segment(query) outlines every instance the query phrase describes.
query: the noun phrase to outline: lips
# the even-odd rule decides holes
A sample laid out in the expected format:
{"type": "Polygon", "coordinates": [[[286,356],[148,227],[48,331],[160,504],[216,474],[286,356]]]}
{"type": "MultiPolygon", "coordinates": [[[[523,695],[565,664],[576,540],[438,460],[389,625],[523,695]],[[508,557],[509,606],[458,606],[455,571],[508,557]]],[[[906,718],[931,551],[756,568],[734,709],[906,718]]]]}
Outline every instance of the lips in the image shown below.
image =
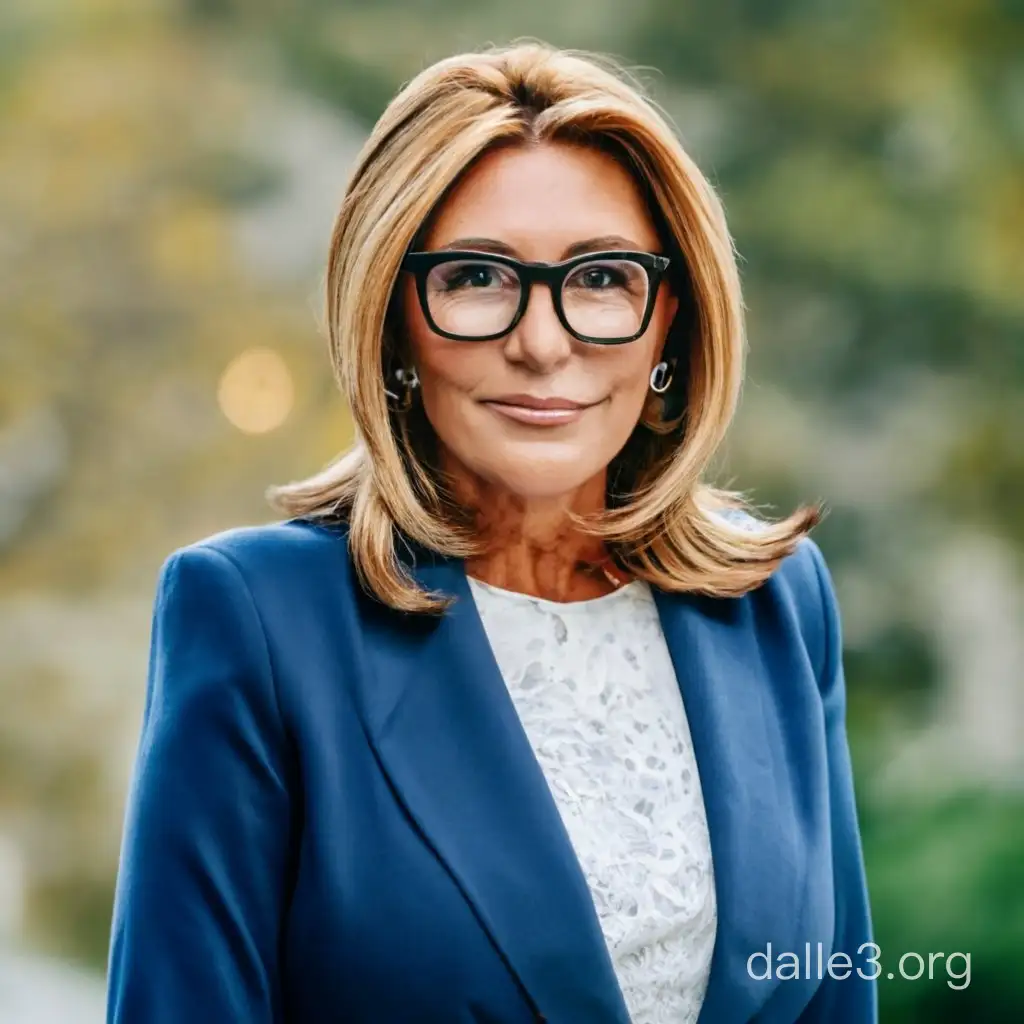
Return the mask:
{"type": "Polygon", "coordinates": [[[491,400],[485,400],[483,404],[502,417],[530,426],[547,427],[563,425],[573,422],[581,417],[594,403],[583,403],[560,397],[542,397],[527,395],[511,395],[491,400]]]}
{"type": "Polygon", "coordinates": [[[489,404],[499,404],[505,406],[512,406],[533,409],[570,410],[587,408],[590,403],[579,402],[560,397],[541,397],[524,394],[502,396],[485,402],[489,404]]]}

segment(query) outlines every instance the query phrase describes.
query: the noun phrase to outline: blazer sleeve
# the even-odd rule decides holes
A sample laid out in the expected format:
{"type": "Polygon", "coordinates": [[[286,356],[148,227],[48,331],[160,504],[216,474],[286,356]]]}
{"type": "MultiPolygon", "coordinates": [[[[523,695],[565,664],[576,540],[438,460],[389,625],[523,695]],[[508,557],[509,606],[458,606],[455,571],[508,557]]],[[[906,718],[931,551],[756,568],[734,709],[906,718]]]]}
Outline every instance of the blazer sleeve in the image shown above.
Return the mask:
{"type": "Polygon", "coordinates": [[[114,906],[108,976],[107,1024],[276,1024],[281,1020],[278,951],[289,863],[290,806],[285,769],[285,736],[275,696],[266,641],[253,600],[235,563],[219,550],[197,544],[172,554],[161,571],[155,603],[143,723],[128,796],[114,906]]]}
{"type": "Polygon", "coordinates": [[[846,730],[846,698],[839,610],[831,577],[818,546],[809,540],[821,599],[824,633],[824,650],[820,674],[826,733],[829,801],[831,812],[831,841],[834,870],[835,918],[833,950],[849,955],[852,968],[848,977],[826,974],[813,998],[799,1018],[799,1024],[876,1024],[878,1017],[876,976],[879,969],[872,937],[872,928],[855,801],[852,769],[846,730]]]}

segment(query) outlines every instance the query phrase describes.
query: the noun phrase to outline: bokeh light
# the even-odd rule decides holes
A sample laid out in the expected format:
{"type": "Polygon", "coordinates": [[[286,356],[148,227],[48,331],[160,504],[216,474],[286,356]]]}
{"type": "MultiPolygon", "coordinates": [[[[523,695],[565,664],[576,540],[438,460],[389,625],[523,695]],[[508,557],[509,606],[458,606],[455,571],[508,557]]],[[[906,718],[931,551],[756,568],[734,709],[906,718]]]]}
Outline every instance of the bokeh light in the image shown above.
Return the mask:
{"type": "Polygon", "coordinates": [[[269,348],[255,347],[238,354],[225,369],[218,384],[218,403],[226,419],[239,430],[248,434],[265,434],[277,429],[286,421],[294,406],[294,386],[292,376],[287,364],[280,354],[269,348]]]}

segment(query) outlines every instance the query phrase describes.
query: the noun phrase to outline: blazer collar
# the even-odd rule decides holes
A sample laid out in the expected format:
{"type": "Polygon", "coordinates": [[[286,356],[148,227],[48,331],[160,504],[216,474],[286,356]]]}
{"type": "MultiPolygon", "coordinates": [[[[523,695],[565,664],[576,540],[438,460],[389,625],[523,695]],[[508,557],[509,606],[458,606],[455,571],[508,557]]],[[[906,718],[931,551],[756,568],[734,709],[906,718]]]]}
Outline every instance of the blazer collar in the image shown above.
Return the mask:
{"type": "MultiPolygon", "coordinates": [[[[455,605],[439,620],[378,610],[366,613],[363,652],[369,663],[361,699],[370,738],[399,798],[459,887],[538,1015],[552,1024],[628,1024],[629,1017],[588,886],[542,772],[501,677],[460,562],[433,557],[413,570],[421,585],[454,596],[455,605]]],[[[776,983],[752,980],[746,972],[747,957],[764,947],[766,933],[780,944],[796,934],[774,926],[794,919],[804,869],[796,850],[783,840],[773,803],[772,751],[759,694],[767,683],[752,632],[736,619],[736,602],[710,602],[656,593],[656,600],[690,723],[709,823],[718,907],[718,927],[710,980],[699,1024],[739,1024],[750,1020],[776,983]]]]}
{"type": "Polygon", "coordinates": [[[754,624],[751,598],[715,599],[689,595],[671,595],[655,591],[655,598],[682,695],[695,751],[708,822],[715,880],[718,921],[710,977],[698,1024],[744,1024],[753,1018],[780,982],[774,975],[768,980],[752,979],[747,963],[752,954],[764,951],[769,940],[777,951],[802,949],[801,908],[806,876],[806,848],[799,842],[788,792],[793,780],[778,775],[787,762],[777,719],[772,716],[767,695],[774,692],[764,649],[754,624]]]}

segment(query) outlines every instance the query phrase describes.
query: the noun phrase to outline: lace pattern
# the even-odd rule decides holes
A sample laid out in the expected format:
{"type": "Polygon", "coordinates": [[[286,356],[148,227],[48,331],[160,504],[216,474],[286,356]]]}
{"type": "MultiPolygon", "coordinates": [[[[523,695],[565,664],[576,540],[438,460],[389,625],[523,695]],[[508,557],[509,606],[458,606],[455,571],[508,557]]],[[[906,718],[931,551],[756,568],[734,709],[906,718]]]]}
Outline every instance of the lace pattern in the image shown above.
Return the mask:
{"type": "Polygon", "coordinates": [[[543,601],[471,580],[472,592],[504,680],[547,781],[585,875],[633,1024],[693,1024],[697,1019],[706,989],[716,928],[716,909],[709,835],[697,767],[683,703],[653,598],[647,585],[637,581],[606,597],[569,604],[543,601]]]}

